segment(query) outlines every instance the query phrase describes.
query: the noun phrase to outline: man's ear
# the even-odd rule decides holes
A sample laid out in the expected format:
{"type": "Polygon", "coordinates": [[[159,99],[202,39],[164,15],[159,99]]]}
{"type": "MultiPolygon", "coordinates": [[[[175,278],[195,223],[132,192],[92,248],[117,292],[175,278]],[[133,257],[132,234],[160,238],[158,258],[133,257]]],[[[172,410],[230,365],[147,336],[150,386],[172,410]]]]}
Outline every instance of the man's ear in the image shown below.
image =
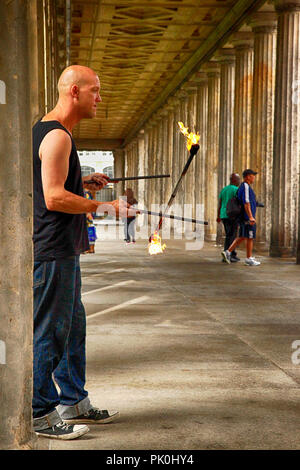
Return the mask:
{"type": "Polygon", "coordinates": [[[78,100],[79,94],[79,87],[75,84],[74,83],[71,87],[71,95],[73,98],[77,98],[78,100]]]}

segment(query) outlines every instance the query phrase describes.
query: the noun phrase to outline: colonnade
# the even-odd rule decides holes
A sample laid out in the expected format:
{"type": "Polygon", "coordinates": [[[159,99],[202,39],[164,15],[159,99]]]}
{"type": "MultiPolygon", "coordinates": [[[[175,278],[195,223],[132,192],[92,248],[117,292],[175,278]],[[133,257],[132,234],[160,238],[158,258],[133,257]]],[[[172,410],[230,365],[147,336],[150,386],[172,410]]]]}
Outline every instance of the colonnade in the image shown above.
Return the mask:
{"type": "Polygon", "coordinates": [[[31,130],[32,124],[54,105],[56,98],[56,87],[59,74],[65,66],[64,47],[65,36],[64,13],[65,2],[61,0],[15,0],[8,2],[0,2],[0,48],[1,52],[0,109],[0,168],[0,211],[1,243],[0,247],[1,269],[0,304],[0,342],[1,346],[0,363],[0,441],[2,449],[26,449],[32,447],[31,403],[32,399],[32,313],[33,309],[32,288],[32,268],[33,264],[32,251],[32,173],[31,130]]]}
{"type": "Polygon", "coordinates": [[[284,0],[273,1],[276,11],[258,12],[247,20],[248,30],[234,32],[224,47],[216,51],[207,63],[203,63],[199,69],[150,119],[139,134],[125,149],[125,171],[126,175],[169,173],[173,176],[168,180],[155,180],[145,183],[136,182],[131,186],[140,197],[144,193],[144,202],[148,208],[153,204],[162,204],[167,201],[188,157],[184,137],[180,134],[177,122],[182,121],[191,131],[200,133],[200,149],[190,168],[180,192],[176,198],[176,204],[204,204],[204,215],[209,224],[206,229],[205,238],[212,241],[220,240],[221,235],[216,223],[218,196],[220,189],[229,182],[229,177],[232,172],[242,173],[243,169],[250,168],[258,172],[254,188],[259,201],[265,204],[265,209],[258,209],[258,225],[257,248],[276,256],[292,256],[296,254],[298,225],[299,164],[300,136],[300,0],[291,3],[284,0]]]}

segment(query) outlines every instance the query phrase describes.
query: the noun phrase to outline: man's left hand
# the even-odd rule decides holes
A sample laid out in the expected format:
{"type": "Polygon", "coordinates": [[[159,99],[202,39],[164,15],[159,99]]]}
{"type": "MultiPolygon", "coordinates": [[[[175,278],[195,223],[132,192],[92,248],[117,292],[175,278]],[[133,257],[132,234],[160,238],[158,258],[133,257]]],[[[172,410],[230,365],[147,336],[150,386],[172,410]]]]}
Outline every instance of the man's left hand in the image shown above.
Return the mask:
{"type": "Polygon", "coordinates": [[[86,187],[91,190],[100,190],[109,183],[109,176],[106,175],[101,173],[93,173],[89,175],[84,177],[83,178],[83,183],[84,181],[86,187]],[[90,179],[93,183],[85,183],[85,180],[89,181],[90,179]]]}

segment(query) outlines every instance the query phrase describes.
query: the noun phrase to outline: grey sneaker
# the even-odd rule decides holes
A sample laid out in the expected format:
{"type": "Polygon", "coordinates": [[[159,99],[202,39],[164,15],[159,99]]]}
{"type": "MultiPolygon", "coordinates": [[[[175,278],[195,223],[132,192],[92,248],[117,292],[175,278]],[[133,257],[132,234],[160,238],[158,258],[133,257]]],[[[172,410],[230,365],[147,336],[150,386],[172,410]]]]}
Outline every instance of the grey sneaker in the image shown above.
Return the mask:
{"type": "Polygon", "coordinates": [[[64,422],[70,424],[78,423],[91,424],[105,424],[110,423],[114,421],[119,418],[120,414],[118,411],[114,411],[100,410],[94,407],[85,413],[76,417],[68,419],[64,419],[64,422]]]}
{"type": "Polygon", "coordinates": [[[69,440],[77,438],[87,433],[89,430],[88,426],[84,425],[69,425],[63,422],[61,422],[51,427],[41,430],[35,431],[37,435],[45,437],[50,438],[65,440],[69,440]]]}
{"type": "Polygon", "coordinates": [[[245,265],[253,266],[257,266],[261,264],[259,261],[257,261],[254,257],[250,257],[245,259],[245,265]]]}
{"type": "Polygon", "coordinates": [[[231,263],[231,255],[229,251],[227,250],[226,250],[221,253],[225,262],[229,264],[231,263]]]}

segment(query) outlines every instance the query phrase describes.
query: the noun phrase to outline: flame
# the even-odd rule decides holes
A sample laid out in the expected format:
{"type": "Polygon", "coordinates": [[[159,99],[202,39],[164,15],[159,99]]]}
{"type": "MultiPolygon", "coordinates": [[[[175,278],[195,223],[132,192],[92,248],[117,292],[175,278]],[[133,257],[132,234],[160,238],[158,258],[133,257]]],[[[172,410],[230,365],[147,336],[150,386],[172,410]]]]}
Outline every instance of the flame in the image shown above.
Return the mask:
{"type": "Polygon", "coordinates": [[[193,144],[198,144],[200,137],[199,133],[195,134],[191,132],[189,134],[188,129],[188,128],[184,126],[185,125],[181,122],[178,122],[178,124],[183,135],[187,137],[187,144],[186,146],[188,150],[190,150],[193,144]]]}
{"type": "Polygon", "coordinates": [[[156,254],[163,253],[164,249],[166,248],[166,244],[161,245],[161,237],[157,234],[159,233],[155,231],[152,237],[151,243],[149,243],[148,248],[149,254],[152,255],[156,254]]]}

